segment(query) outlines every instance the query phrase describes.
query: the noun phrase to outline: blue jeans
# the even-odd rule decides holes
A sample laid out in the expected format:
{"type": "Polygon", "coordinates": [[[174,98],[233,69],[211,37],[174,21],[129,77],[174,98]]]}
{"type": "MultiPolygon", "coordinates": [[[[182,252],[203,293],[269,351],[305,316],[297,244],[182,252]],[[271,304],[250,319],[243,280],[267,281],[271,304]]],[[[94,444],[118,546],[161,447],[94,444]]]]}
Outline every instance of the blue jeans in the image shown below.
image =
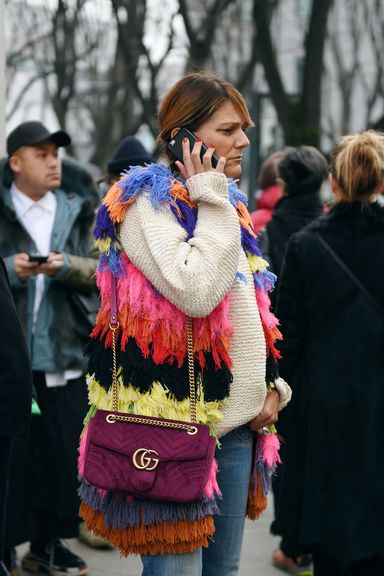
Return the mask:
{"type": "Polygon", "coordinates": [[[188,554],[148,556],[142,556],[143,569],[142,576],[237,576],[239,568],[244,527],[249,483],[252,461],[253,434],[248,426],[243,426],[228,434],[221,439],[221,449],[215,451],[219,467],[218,482],[224,498],[219,501],[220,515],[215,517],[215,528],[214,541],[210,543],[208,548],[200,549],[188,554]]]}

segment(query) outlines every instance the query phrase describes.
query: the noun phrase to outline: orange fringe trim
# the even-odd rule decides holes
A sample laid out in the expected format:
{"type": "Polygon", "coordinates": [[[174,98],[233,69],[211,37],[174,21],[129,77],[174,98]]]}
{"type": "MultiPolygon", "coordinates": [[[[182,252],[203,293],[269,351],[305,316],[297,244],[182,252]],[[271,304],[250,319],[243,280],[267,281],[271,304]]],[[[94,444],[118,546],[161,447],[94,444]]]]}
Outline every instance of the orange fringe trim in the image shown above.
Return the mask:
{"type": "Polygon", "coordinates": [[[263,493],[261,479],[257,476],[256,485],[256,490],[255,492],[254,472],[252,474],[249,487],[248,496],[246,515],[249,519],[254,520],[258,519],[265,510],[267,506],[267,499],[263,493]]]}
{"type": "Polygon", "coordinates": [[[95,510],[83,502],[80,506],[79,516],[86,522],[89,529],[97,535],[108,540],[113,546],[119,548],[122,555],[135,554],[170,554],[191,552],[199,548],[208,546],[208,538],[212,537],[215,530],[213,517],[209,516],[193,521],[183,520],[173,523],[164,523],[156,525],[121,528],[112,528],[104,526],[104,513],[95,510]]]}
{"type": "Polygon", "coordinates": [[[121,223],[124,219],[127,208],[136,200],[136,196],[122,203],[119,199],[120,195],[122,194],[122,190],[118,186],[118,181],[110,188],[105,197],[103,203],[108,209],[109,214],[111,219],[114,223],[121,223]]]}
{"type": "Polygon", "coordinates": [[[276,342],[283,339],[282,333],[280,331],[276,326],[269,328],[263,325],[264,333],[266,341],[267,346],[267,350],[269,350],[274,358],[277,359],[281,358],[281,352],[276,348],[275,343],[276,342]]]}
{"type": "Polygon", "coordinates": [[[239,216],[239,221],[242,226],[247,229],[251,236],[256,237],[256,234],[253,228],[253,225],[251,217],[249,212],[245,204],[240,201],[238,201],[237,206],[237,212],[239,216]]]}
{"type": "MultiPolygon", "coordinates": [[[[186,188],[182,183],[176,180],[175,180],[170,190],[171,194],[174,196],[175,200],[181,200],[186,203],[189,207],[193,208],[197,208],[197,204],[191,201],[188,190],[186,188]]],[[[179,213],[181,213],[180,210],[179,213]]]]}

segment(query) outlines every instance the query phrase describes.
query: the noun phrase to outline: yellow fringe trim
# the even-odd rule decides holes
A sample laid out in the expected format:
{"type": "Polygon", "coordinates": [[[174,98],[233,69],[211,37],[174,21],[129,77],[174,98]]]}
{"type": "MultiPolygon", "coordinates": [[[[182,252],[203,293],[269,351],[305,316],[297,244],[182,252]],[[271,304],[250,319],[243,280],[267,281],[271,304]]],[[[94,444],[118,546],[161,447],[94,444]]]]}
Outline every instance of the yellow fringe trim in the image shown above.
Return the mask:
{"type": "Polygon", "coordinates": [[[95,241],[95,245],[101,253],[108,254],[109,254],[112,245],[113,246],[114,246],[120,250],[122,250],[122,247],[120,243],[116,241],[112,242],[111,238],[100,238],[95,241]]]}
{"type": "MultiPolygon", "coordinates": [[[[169,390],[164,389],[162,385],[158,382],[154,382],[149,392],[143,393],[135,389],[130,385],[127,386],[123,385],[121,376],[118,377],[118,411],[127,413],[142,414],[149,416],[186,421],[190,421],[190,402],[188,398],[181,401],[176,400],[171,394],[169,390]]],[[[201,384],[198,384],[197,393],[197,422],[204,424],[208,424],[212,427],[223,419],[222,415],[223,401],[218,401],[204,402],[204,395],[201,384]]],[[[112,387],[107,391],[99,384],[94,375],[87,374],[87,379],[89,402],[99,409],[108,410],[112,410],[112,387]]]]}
{"type": "Polygon", "coordinates": [[[95,245],[99,250],[100,252],[105,253],[109,253],[112,242],[111,238],[100,238],[95,241],[95,245]]]}
{"type": "Polygon", "coordinates": [[[246,254],[251,270],[252,274],[258,271],[262,271],[266,270],[269,266],[269,264],[266,260],[259,256],[250,254],[248,251],[246,254]]]}

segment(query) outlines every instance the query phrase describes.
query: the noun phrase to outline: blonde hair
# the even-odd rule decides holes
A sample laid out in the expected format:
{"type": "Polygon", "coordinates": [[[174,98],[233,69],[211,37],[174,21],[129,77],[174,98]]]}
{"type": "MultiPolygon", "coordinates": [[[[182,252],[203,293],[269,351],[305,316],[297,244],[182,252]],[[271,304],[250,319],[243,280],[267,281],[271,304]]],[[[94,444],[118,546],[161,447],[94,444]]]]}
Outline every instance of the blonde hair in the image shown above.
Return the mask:
{"type": "MultiPolygon", "coordinates": [[[[190,72],[183,76],[167,93],[161,103],[158,113],[158,120],[160,128],[158,140],[162,141],[166,151],[166,145],[174,128],[183,126],[192,131],[196,130],[218,110],[229,99],[239,113],[245,128],[254,126],[244,99],[238,90],[229,82],[212,74],[197,72],[190,72]]],[[[172,156],[168,154],[169,157],[172,161],[172,156]]]]}
{"type": "Polygon", "coordinates": [[[331,154],[331,161],[330,170],[333,177],[337,183],[345,199],[350,201],[367,199],[371,195],[382,191],[384,183],[384,134],[373,130],[369,130],[360,134],[356,134],[344,136],[338,143],[331,154]]]}

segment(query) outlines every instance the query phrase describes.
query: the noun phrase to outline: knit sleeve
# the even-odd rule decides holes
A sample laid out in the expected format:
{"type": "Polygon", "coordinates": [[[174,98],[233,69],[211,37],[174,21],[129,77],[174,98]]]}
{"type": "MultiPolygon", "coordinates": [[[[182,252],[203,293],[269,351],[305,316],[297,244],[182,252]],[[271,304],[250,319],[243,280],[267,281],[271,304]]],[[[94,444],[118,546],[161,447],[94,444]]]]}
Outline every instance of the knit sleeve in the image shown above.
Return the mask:
{"type": "Polygon", "coordinates": [[[222,174],[212,172],[195,175],[186,181],[192,201],[198,204],[197,221],[193,237],[187,240],[187,234],[177,221],[168,206],[154,207],[147,196],[143,195],[130,207],[120,228],[120,240],[125,251],[130,259],[165,297],[186,314],[193,317],[203,317],[208,315],[221,301],[232,285],[238,267],[241,247],[240,228],[236,210],[229,202],[226,177],[222,174]]]}
{"type": "Polygon", "coordinates": [[[280,399],[279,406],[279,411],[286,407],[289,402],[290,402],[292,394],[292,391],[289,385],[280,377],[276,379],[274,383],[277,390],[279,394],[280,399]]]}

